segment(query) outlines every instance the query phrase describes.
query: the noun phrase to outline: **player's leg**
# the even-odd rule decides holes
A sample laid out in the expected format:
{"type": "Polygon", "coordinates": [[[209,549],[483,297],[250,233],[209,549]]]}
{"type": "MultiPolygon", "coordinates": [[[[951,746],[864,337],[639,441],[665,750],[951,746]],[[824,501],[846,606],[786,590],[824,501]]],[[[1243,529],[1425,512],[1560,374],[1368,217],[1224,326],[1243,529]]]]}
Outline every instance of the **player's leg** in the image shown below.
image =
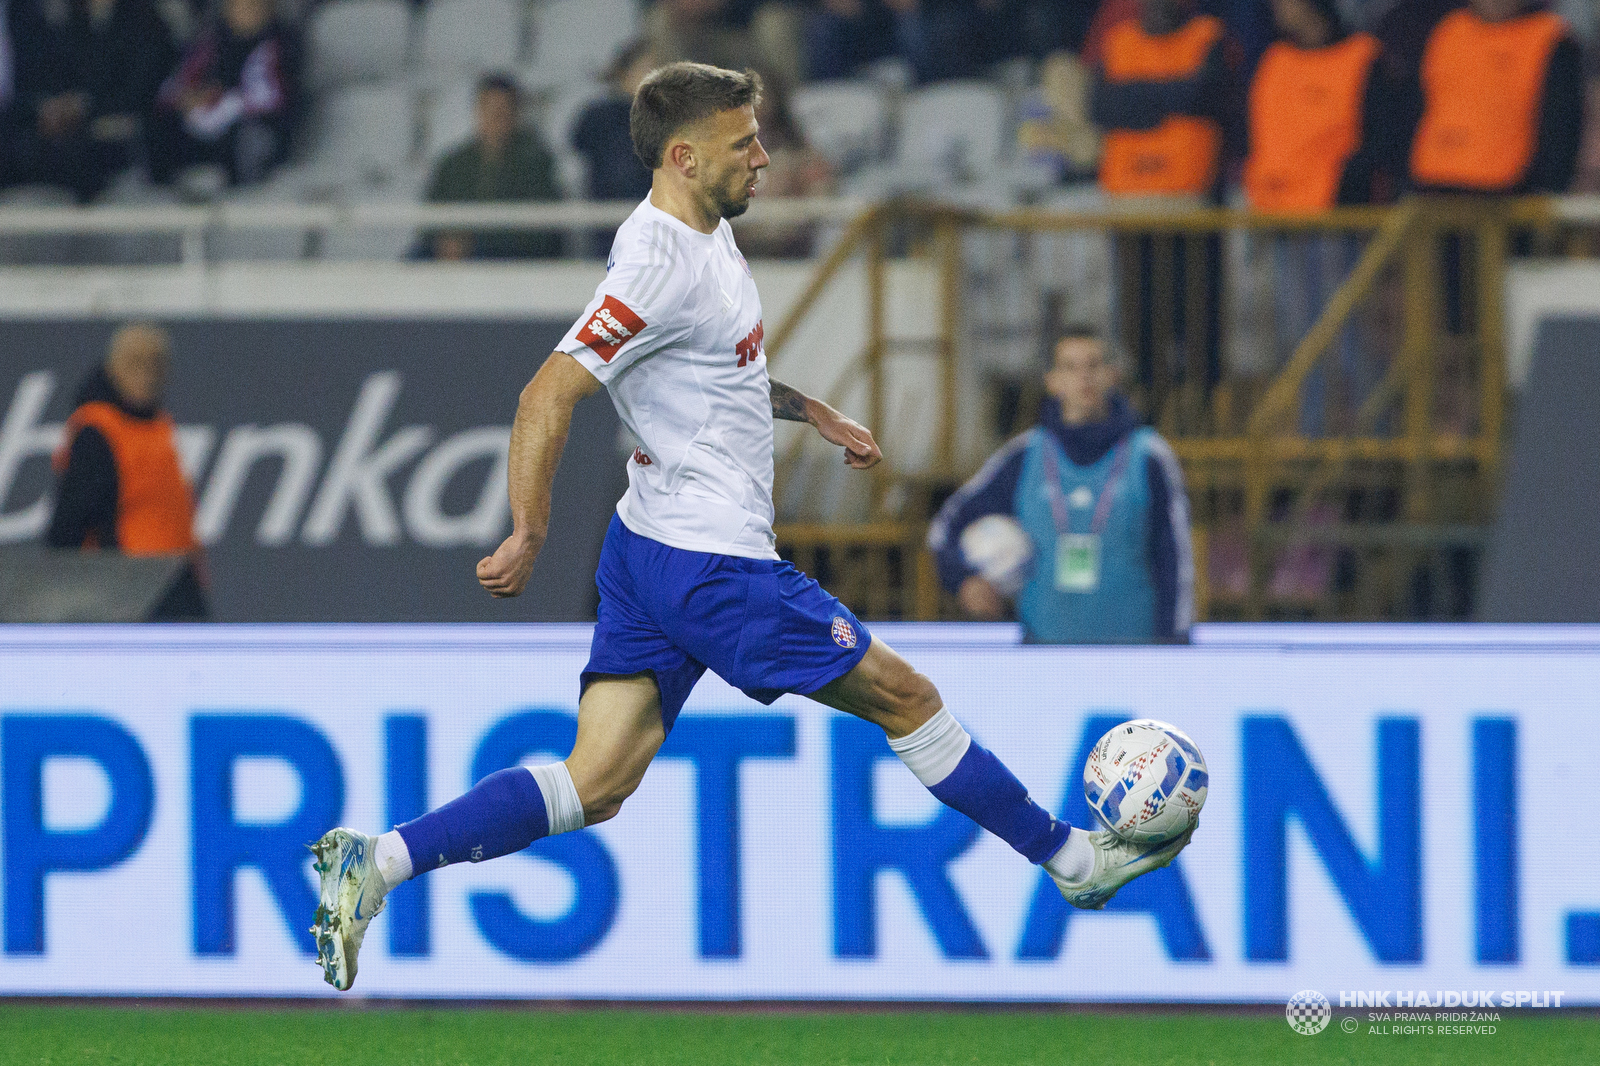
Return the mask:
{"type": "Polygon", "coordinates": [[[935,686],[881,640],[874,638],[865,656],[845,674],[809,694],[811,698],[879,725],[886,733],[891,748],[936,798],[1000,837],[1030,861],[1045,867],[1072,905],[1097,910],[1128,880],[1170,863],[1188,842],[1189,834],[1157,847],[1132,845],[1104,831],[1087,831],[1056,819],[1031,799],[1026,789],[998,757],[975,742],[943,704],[935,686]]]}
{"type": "Polygon", "coordinates": [[[592,677],[581,699],[575,748],[565,761],[533,767],[516,766],[491,773],[457,799],[375,838],[343,827],[330,831],[313,846],[321,879],[321,896],[313,928],[326,980],[340,990],[349,990],[356,974],[359,951],[369,921],[382,909],[385,896],[394,886],[423,873],[460,862],[479,862],[520,851],[539,839],[611,819],[637,787],[665,737],[659,689],[652,673],[592,677]]]}
{"type": "Polygon", "coordinates": [[[388,888],[427,870],[466,861],[478,862],[523,850],[536,840],[611,819],[636,788],[665,737],[660,710],[660,693],[653,675],[644,673],[626,677],[602,676],[592,678],[580,701],[577,735],[572,753],[562,762],[532,767],[517,766],[492,773],[459,798],[379,837],[375,849],[380,872],[388,888]]]}
{"type": "Polygon", "coordinates": [[[946,707],[933,683],[879,638],[874,638],[863,659],[847,673],[808,695],[814,700],[872,722],[885,730],[892,749],[941,802],[963,813],[1004,840],[1031,862],[1042,863],[1056,855],[1069,840],[1069,826],[1053,817],[1030,798],[1027,789],[995,755],[975,742],[946,707]]]}

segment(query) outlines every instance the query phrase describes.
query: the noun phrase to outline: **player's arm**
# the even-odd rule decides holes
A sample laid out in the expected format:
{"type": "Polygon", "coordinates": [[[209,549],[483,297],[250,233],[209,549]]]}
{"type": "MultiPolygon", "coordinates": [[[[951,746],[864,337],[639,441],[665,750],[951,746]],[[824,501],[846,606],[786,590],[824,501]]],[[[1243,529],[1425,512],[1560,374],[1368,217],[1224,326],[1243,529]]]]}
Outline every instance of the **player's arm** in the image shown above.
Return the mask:
{"type": "Polygon", "coordinates": [[[883,457],[870,431],[822,401],[807,396],[790,386],[773,379],[770,383],[772,411],[775,419],[811,423],[824,439],[845,449],[845,462],[853,468],[866,469],[878,463],[883,457]]]}
{"type": "Polygon", "coordinates": [[[547,535],[553,481],[569,430],[574,405],[600,388],[600,382],[571,355],[554,351],[521,393],[509,444],[509,493],[514,529],[494,553],[477,564],[477,576],[484,588],[497,598],[516,596],[523,590],[547,535]]]}

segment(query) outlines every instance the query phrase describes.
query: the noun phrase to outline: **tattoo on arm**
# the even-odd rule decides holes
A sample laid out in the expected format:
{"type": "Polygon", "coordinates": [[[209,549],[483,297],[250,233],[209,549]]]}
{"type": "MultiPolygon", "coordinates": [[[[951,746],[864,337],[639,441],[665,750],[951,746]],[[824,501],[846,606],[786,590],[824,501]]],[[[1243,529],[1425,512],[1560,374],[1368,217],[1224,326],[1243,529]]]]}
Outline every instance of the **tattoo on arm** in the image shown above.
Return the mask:
{"type": "Polygon", "coordinates": [[[775,419],[803,422],[809,421],[806,414],[806,397],[799,391],[774,379],[770,383],[772,412],[775,419]]]}

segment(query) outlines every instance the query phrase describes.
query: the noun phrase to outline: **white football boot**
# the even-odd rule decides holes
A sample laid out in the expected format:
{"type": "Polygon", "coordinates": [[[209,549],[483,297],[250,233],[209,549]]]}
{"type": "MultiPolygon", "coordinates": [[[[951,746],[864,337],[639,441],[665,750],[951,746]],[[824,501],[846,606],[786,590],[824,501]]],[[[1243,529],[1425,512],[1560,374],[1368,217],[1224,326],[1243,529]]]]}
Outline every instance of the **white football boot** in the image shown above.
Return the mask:
{"type": "Polygon", "coordinates": [[[1094,865],[1089,875],[1083,881],[1073,882],[1051,875],[1065,899],[1078,909],[1101,910],[1121,887],[1137,877],[1170,864],[1189,842],[1194,831],[1193,827],[1178,837],[1161,845],[1141,845],[1127,841],[1106,830],[1087,832],[1088,839],[1094,850],[1094,865]]]}
{"type": "Polygon", "coordinates": [[[369,921],[382,910],[388,888],[379,872],[374,852],[375,838],[343,828],[334,828],[311,846],[321,883],[320,899],[311,930],[316,939],[318,958],[326,981],[340,991],[350,990],[357,972],[357,958],[369,921]]]}

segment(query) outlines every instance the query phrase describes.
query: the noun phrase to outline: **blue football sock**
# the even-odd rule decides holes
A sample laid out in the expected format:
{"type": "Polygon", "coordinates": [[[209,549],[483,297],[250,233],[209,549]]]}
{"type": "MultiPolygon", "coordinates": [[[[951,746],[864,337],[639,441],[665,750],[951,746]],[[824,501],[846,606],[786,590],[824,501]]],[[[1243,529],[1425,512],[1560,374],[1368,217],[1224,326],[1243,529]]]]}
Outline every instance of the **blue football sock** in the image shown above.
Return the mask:
{"type": "Polygon", "coordinates": [[[397,828],[409,851],[414,875],[462,861],[476,862],[516,852],[550,833],[550,824],[544,795],[532,772],[520,766],[493,772],[460,797],[443,806],[397,828]]]}
{"type": "Polygon", "coordinates": [[[996,756],[976,743],[946,709],[941,711],[908,736],[888,740],[891,747],[939,801],[964,814],[1006,842],[1033,863],[1043,863],[1065,844],[1071,825],[1050,815],[1030,798],[1025,787],[996,756]]]}

